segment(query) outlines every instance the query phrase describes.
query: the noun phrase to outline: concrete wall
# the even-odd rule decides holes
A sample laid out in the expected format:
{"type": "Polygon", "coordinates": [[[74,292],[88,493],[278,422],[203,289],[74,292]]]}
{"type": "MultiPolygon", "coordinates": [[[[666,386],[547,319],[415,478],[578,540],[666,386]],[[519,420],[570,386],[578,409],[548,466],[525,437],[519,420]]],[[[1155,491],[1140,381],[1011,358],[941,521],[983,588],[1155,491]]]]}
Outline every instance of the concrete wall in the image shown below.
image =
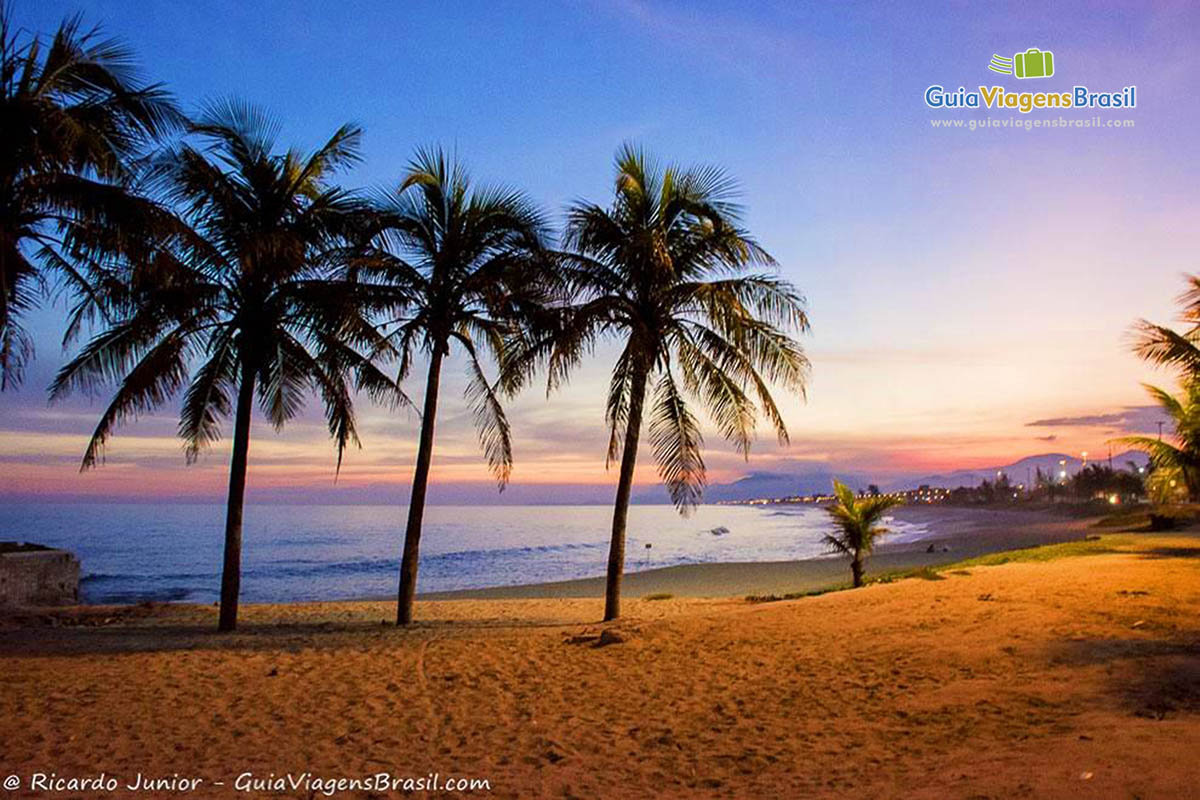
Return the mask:
{"type": "Polygon", "coordinates": [[[32,606],[73,605],[79,602],[80,563],[73,554],[66,551],[42,548],[15,547],[8,543],[0,543],[0,608],[32,606]]]}

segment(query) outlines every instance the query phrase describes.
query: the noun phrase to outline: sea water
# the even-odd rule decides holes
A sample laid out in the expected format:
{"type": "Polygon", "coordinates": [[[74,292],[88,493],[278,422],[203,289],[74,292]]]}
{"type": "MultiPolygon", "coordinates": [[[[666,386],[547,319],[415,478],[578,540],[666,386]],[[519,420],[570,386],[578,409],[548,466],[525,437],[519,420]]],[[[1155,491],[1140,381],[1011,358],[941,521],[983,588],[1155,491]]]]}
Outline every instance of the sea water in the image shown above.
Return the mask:
{"type": "MultiPolygon", "coordinates": [[[[17,504],[0,506],[0,539],[35,542],[74,551],[82,561],[82,599],[92,603],[168,600],[210,602],[218,597],[222,557],[224,509],[221,505],[148,504],[17,504]]],[[[401,506],[255,505],[245,508],[242,587],[243,602],[286,602],[390,596],[395,591],[407,509],[401,506]]],[[[604,574],[613,509],[608,506],[429,506],[425,512],[418,591],[427,592],[565,580],[604,574]]],[[[702,506],[685,518],[670,506],[634,505],[629,514],[626,569],[632,571],[683,564],[728,561],[776,561],[818,557],[828,552],[820,539],[830,528],[826,513],[812,506],[702,506]]],[[[924,527],[893,521],[890,541],[917,540],[928,534],[924,527]]]]}

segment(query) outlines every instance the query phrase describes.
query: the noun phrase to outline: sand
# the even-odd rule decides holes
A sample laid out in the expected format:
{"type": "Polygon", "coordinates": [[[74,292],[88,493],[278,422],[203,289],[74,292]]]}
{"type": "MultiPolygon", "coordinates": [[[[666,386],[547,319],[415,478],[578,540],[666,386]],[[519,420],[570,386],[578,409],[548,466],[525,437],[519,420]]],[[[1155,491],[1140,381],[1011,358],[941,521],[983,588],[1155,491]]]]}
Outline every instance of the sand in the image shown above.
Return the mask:
{"type": "MultiPolygon", "coordinates": [[[[246,607],[242,632],[214,634],[215,608],[99,609],[84,619],[101,625],[0,631],[0,773],[54,772],[60,777],[106,774],[131,782],[136,774],[199,776],[195,797],[258,796],[232,790],[237,774],[308,773],[325,778],[373,774],[487,778],[492,791],[414,796],[563,797],[1180,798],[1194,795],[1200,774],[1200,538],[1177,536],[1137,536],[1125,552],[973,569],[938,580],[913,579],[791,601],[752,604],[740,599],[630,600],[624,621],[597,626],[598,599],[465,600],[418,603],[419,626],[404,631],[379,624],[394,614],[386,602],[246,607]],[[607,629],[621,640],[598,648],[596,636],[607,629]]],[[[401,792],[346,792],[345,797],[400,797],[401,792]]],[[[268,796],[311,797],[302,789],[268,796]]]]}

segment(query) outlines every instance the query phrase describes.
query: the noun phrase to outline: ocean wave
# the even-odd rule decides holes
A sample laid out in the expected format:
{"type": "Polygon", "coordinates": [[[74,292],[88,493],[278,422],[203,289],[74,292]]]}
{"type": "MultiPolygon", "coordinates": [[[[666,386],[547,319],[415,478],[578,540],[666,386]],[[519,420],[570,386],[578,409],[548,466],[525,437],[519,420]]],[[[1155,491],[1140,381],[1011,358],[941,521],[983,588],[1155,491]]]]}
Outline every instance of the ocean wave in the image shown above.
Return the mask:
{"type": "Polygon", "coordinates": [[[158,582],[169,580],[206,580],[219,577],[219,573],[212,572],[210,573],[173,573],[151,574],[124,573],[120,574],[102,573],[91,573],[83,575],[80,579],[80,584],[110,581],[125,581],[158,582]]]}
{"type": "Polygon", "coordinates": [[[175,602],[191,600],[200,595],[207,594],[210,590],[195,587],[175,586],[153,588],[132,588],[125,590],[113,590],[101,592],[93,592],[83,591],[85,602],[92,604],[127,604],[152,601],[157,602],[175,602]]]}

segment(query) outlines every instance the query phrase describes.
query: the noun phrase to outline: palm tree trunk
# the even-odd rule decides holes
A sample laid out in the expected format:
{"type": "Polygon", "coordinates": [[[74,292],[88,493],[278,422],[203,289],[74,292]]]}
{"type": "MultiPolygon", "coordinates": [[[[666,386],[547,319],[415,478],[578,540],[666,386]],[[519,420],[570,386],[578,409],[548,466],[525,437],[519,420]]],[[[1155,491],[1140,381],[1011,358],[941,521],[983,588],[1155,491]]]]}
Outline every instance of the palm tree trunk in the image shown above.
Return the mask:
{"type": "Polygon", "coordinates": [[[645,369],[639,367],[632,378],[630,403],[612,525],[612,531],[607,569],[604,621],[616,619],[620,614],[620,592],[624,565],[628,510],[639,441],[647,376],[645,369]]]}
{"type": "Polygon", "coordinates": [[[444,355],[444,347],[435,345],[429,366],[423,410],[418,452],[412,487],[400,574],[398,594],[397,625],[409,625],[412,621],[418,569],[419,546],[432,453],[441,367],[444,355]]]}
{"type": "Polygon", "coordinates": [[[863,562],[861,556],[856,555],[852,560],[851,565],[853,580],[853,587],[863,587],[863,562]]]}
{"type": "Polygon", "coordinates": [[[240,566],[242,543],[242,526],[249,443],[255,381],[253,369],[243,368],[236,408],[228,495],[218,631],[231,631],[236,628],[240,587],[240,566]]]}

